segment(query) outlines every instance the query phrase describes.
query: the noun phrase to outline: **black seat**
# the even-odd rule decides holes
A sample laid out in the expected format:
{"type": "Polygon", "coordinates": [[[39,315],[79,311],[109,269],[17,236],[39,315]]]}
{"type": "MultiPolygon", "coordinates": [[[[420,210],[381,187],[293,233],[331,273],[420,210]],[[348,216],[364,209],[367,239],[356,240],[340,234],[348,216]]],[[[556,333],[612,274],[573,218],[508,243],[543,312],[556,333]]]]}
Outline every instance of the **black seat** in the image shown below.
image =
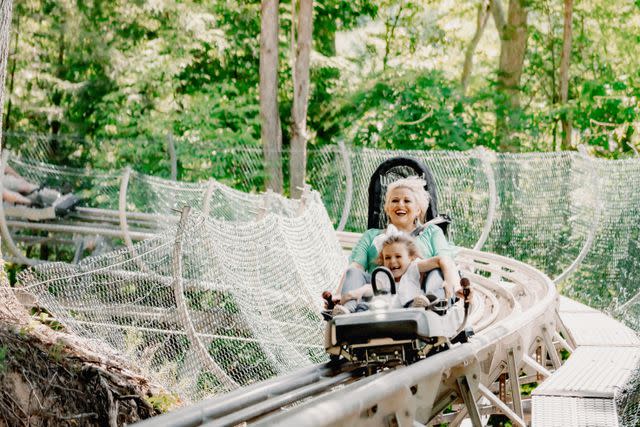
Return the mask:
{"type": "Polygon", "coordinates": [[[418,176],[426,181],[425,190],[429,192],[431,198],[427,212],[426,219],[430,221],[439,216],[444,220],[436,225],[441,227],[446,236],[448,236],[448,227],[451,221],[448,216],[438,214],[436,187],[435,181],[428,167],[423,163],[416,159],[408,157],[395,157],[382,162],[371,177],[369,187],[368,229],[375,228],[385,228],[387,221],[386,215],[383,208],[386,189],[390,183],[399,179],[411,176],[418,176]]]}

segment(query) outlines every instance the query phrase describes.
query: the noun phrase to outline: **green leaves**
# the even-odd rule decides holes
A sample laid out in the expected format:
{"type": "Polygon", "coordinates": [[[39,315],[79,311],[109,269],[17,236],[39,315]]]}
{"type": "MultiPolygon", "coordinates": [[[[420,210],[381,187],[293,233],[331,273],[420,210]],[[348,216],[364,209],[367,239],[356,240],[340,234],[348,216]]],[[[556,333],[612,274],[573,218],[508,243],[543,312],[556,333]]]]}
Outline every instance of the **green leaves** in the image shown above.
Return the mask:
{"type": "Polygon", "coordinates": [[[489,143],[490,136],[484,131],[472,104],[460,94],[456,82],[450,82],[437,72],[412,72],[406,73],[390,72],[372,85],[365,84],[351,95],[328,106],[324,117],[326,126],[355,144],[380,148],[415,149],[435,148],[460,150],[470,148],[475,145],[484,145],[489,143]]]}
{"type": "MultiPolygon", "coordinates": [[[[568,104],[558,104],[558,72],[562,34],[562,4],[536,1],[526,2],[531,14],[526,62],[520,90],[521,109],[513,112],[495,86],[499,38],[490,22],[474,57],[475,66],[467,98],[461,95],[458,82],[464,51],[474,33],[477,4],[454,5],[431,0],[319,0],[314,3],[314,33],[308,125],[311,145],[322,145],[343,138],[358,145],[401,149],[424,148],[462,150],[478,145],[495,148],[496,115],[509,116],[516,123],[510,151],[551,150],[558,148],[559,120],[571,117],[576,134],[574,141],[592,145],[596,153],[606,156],[625,156],[640,148],[639,124],[640,56],[628,54],[637,50],[640,33],[637,15],[638,3],[593,0],[576,3],[568,104]]],[[[179,159],[179,178],[204,179],[216,173],[218,178],[235,180],[225,168],[231,160],[216,161],[228,147],[260,148],[260,122],[258,109],[260,1],[153,1],[73,2],[69,0],[25,0],[16,2],[10,60],[16,70],[7,77],[12,107],[6,122],[8,130],[82,135],[85,143],[63,138],[55,142],[52,161],[73,165],[118,168],[132,162],[141,172],[167,175],[166,134],[175,135],[179,159]]],[[[290,70],[291,2],[280,3],[280,113],[286,149],[293,83],[290,70]]]]}

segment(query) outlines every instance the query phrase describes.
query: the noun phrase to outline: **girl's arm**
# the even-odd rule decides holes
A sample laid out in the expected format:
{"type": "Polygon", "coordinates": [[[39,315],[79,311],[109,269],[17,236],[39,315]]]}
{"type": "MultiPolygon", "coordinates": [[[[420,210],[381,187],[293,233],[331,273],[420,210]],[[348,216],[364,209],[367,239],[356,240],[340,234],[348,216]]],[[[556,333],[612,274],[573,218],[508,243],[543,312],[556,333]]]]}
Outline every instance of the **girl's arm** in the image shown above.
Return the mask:
{"type": "Polygon", "coordinates": [[[445,295],[447,299],[453,296],[459,286],[459,273],[456,265],[452,258],[446,255],[437,256],[421,260],[417,262],[418,269],[420,273],[427,272],[440,267],[444,277],[444,281],[445,295]]]}

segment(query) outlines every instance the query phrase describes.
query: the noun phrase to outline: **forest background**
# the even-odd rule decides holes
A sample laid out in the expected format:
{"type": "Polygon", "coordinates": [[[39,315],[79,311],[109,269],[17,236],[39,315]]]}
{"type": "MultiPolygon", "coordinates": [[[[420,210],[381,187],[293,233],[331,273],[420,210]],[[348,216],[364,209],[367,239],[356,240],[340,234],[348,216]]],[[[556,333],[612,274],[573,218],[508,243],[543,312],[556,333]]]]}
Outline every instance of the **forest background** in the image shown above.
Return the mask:
{"type": "MultiPolygon", "coordinates": [[[[462,2],[451,0],[323,0],[314,2],[309,95],[305,137],[311,149],[341,140],[356,146],[397,149],[431,149],[464,150],[477,146],[510,152],[572,150],[584,143],[592,154],[613,159],[637,155],[640,143],[640,0],[487,0],[462,2]]],[[[261,1],[233,1],[15,0],[2,128],[7,135],[5,146],[18,149],[32,133],[48,135],[53,155],[49,162],[81,167],[115,169],[131,163],[141,173],[168,176],[167,137],[174,141],[178,160],[177,179],[202,180],[212,176],[211,165],[222,148],[262,148],[259,87],[260,61],[261,1]]],[[[279,9],[277,99],[284,151],[292,140],[293,68],[296,49],[292,23],[299,14],[297,1],[267,2],[279,9]]],[[[215,178],[225,180],[224,171],[217,170],[215,178]]]]}

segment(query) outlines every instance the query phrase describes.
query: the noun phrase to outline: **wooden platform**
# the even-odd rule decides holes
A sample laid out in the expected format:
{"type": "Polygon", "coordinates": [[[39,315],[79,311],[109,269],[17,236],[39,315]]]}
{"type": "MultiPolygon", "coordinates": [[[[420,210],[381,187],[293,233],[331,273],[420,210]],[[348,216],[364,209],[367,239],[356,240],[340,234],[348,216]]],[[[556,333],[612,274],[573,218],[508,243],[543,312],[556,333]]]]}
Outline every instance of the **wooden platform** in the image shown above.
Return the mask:
{"type": "Polygon", "coordinates": [[[559,314],[576,348],[565,364],[532,392],[532,426],[618,426],[618,417],[614,399],[618,390],[628,379],[640,361],[640,339],[633,330],[600,312],[570,299],[561,296],[560,310],[559,314]]]}

